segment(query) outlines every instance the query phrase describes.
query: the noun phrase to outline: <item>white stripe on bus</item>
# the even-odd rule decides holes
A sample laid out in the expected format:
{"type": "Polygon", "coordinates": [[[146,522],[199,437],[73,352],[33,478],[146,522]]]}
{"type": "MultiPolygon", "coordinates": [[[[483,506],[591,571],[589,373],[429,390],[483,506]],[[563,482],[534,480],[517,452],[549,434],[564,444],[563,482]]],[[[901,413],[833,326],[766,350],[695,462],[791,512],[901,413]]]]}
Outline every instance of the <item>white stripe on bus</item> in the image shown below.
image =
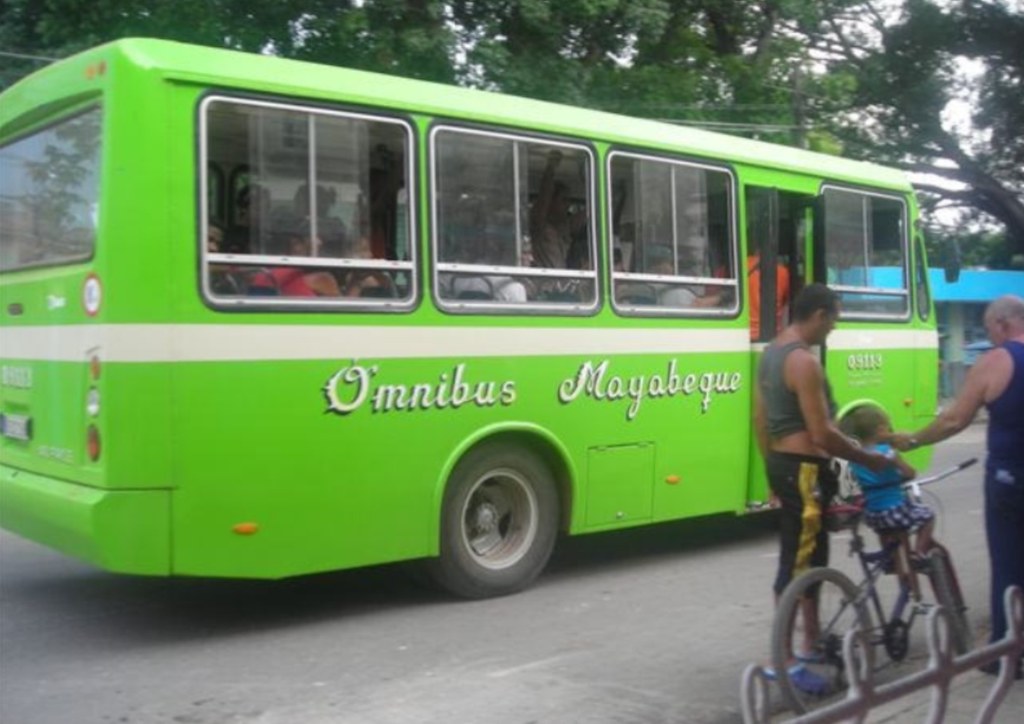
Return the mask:
{"type": "MultiPolygon", "coordinates": [[[[465,327],[233,324],[229,325],[89,324],[59,326],[7,327],[0,330],[0,357],[13,360],[85,361],[96,352],[103,361],[130,362],[338,359],[461,358],[572,355],[739,353],[752,350],[746,329],[696,329],[541,327],[465,327]]],[[[936,347],[936,332],[902,329],[834,331],[828,341],[829,349],[858,351],[936,347]]]]}

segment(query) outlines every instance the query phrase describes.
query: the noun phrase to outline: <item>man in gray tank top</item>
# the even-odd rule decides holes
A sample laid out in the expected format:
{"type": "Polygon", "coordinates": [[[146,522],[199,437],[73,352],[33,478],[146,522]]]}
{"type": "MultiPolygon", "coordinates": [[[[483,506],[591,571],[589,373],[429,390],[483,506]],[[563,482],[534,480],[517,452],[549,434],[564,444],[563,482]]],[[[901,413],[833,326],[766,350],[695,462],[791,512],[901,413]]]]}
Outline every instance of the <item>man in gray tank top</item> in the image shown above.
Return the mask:
{"type": "MultiPolygon", "coordinates": [[[[813,566],[825,566],[828,562],[828,535],[822,524],[822,511],[837,491],[837,481],[831,465],[831,457],[838,457],[859,463],[873,470],[881,470],[889,463],[885,456],[860,449],[842,434],[834,422],[835,406],[819,359],[810,348],[823,343],[834,327],[839,314],[839,299],[836,293],[823,284],[814,283],[801,290],[792,304],[792,321],[766,349],[760,363],[755,394],[755,431],[759,447],[764,458],[770,488],[781,504],[779,565],[774,585],[776,598],[794,576],[813,566]]],[[[789,674],[794,683],[812,693],[826,693],[829,684],[819,675],[800,666],[799,658],[811,655],[818,628],[816,601],[808,600],[803,607],[805,651],[794,652],[789,674]]]]}

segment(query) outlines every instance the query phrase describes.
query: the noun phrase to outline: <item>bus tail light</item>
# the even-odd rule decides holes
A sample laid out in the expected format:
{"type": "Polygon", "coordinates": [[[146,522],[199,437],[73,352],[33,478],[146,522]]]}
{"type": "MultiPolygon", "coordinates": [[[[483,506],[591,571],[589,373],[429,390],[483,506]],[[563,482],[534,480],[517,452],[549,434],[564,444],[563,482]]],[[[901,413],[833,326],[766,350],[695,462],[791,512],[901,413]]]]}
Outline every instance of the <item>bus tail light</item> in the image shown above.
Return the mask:
{"type": "Polygon", "coordinates": [[[100,394],[97,388],[94,387],[89,389],[86,399],[86,411],[89,417],[98,417],[100,410],[100,394]]]}
{"type": "Polygon", "coordinates": [[[99,431],[96,425],[89,425],[87,429],[87,452],[90,460],[95,462],[99,459],[101,451],[101,447],[99,431]]]}

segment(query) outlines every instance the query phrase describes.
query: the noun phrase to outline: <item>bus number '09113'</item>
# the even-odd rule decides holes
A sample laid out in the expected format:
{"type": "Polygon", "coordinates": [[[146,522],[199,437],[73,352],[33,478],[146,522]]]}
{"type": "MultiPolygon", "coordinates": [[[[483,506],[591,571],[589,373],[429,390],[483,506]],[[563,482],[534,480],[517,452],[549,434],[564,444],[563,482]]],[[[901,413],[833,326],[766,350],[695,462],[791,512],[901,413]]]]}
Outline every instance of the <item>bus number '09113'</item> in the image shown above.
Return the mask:
{"type": "Polygon", "coordinates": [[[882,368],[883,358],[881,354],[875,353],[859,353],[849,355],[847,361],[847,369],[853,371],[874,370],[878,370],[882,368]]]}

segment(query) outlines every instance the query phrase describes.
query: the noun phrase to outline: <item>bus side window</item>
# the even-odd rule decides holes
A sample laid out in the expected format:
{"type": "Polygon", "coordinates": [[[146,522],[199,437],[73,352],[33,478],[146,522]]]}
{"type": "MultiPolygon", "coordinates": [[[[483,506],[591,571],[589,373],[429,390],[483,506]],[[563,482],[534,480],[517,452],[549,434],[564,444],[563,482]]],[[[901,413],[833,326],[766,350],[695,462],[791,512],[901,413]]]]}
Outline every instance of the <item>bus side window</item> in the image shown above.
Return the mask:
{"type": "MultiPolygon", "coordinates": [[[[205,101],[208,158],[204,164],[211,189],[222,188],[226,210],[222,245],[206,259],[206,289],[216,297],[278,296],[301,302],[316,296],[318,306],[326,303],[405,312],[415,303],[416,275],[415,248],[410,245],[412,223],[407,206],[412,132],[406,121],[260,102],[216,97],[205,101]],[[229,182],[216,181],[214,168],[232,168],[229,182]]],[[[207,224],[215,223],[216,194],[211,190],[207,200],[207,224]]]]}
{"type": "Polygon", "coordinates": [[[610,183],[614,193],[611,214],[613,264],[611,270],[613,299],[618,307],[643,313],[655,311],[689,314],[736,307],[736,275],[732,229],[732,180],[727,172],[678,161],[616,152],[612,154],[610,183]]]}
{"type": "Polygon", "coordinates": [[[825,255],[828,283],[838,291],[842,300],[841,317],[903,317],[910,314],[910,302],[907,257],[906,205],[901,197],[828,187],[823,192],[824,201],[825,255]]]}
{"type": "Polygon", "coordinates": [[[442,129],[434,134],[436,166],[435,175],[436,251],[438,259],[438,298],[444,300],[473,300],[503,304],[541,304],[550,309],[570,305],[576,309],[596,305],[596,272],[591,204],[592,161],[587,149],[567,143],[545,142],[457,129],[442,129]]]}

